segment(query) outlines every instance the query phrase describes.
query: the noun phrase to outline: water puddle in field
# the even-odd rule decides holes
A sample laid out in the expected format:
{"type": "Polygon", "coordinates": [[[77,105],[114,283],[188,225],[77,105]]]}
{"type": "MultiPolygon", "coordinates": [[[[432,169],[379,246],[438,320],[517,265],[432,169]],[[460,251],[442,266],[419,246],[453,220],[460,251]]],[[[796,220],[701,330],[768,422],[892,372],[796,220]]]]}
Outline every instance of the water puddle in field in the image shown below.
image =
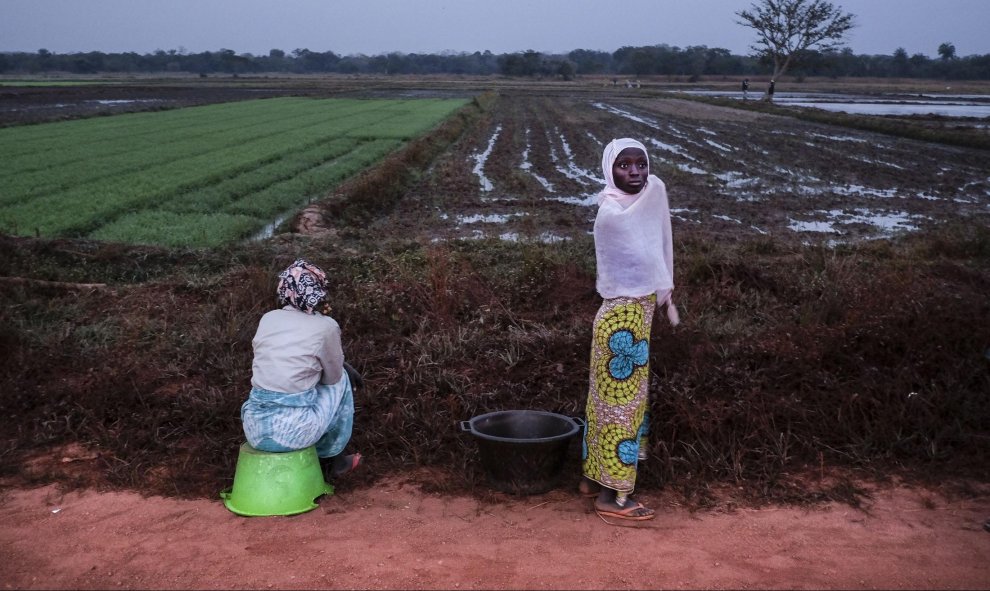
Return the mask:
{"type": "Polygon", "coordinates": [[[846,185],[842,186],[835,186],[828,188],[834,193],[845,196],[877,197],[878,198],[894,198],[898,197],[898,193],[897,189],[878,189],[867,187],[860,185],[846,185]]]}
{"type": "Polygon", "coordinates": [[[167,101],[163,99],[94,99],[71,103],[55,103],[14,107],[5,107],[0,103],[0,111],[12,112],[57,110],[90,106],[105,106],[110,107],[143,104],[166,103],[167,101]]]}
{"type": "MultiPolygon", "coordinates": [[[[571,240],[571,238],[566,236],[561,236],[550,231],[544,231],[537,234],[527,234],[511,231],[495,234],[491,234],[479,229],[475,229],[469,235],[457,237],[460,239],[474,240],[497,239],[508,242],[527,243],[557,243],[571,240]]],[[[444,242],[448,238],[437,237],[432,239],[433,243],[444,242]]]]}
{"type": "Polygon", "coordinates": [[[843,136],[815,133],[811,133],[807,135],[811,137],[823,139],[831,141],[863,143],[867,143],[867,139],[849,136],[843,136]]]}
{"type": "Polygon", "coordinates": [[[545,178],[532,171],[532,164],[528,159],[531,146],[529,142],[529,135],[530,131],[527,127],[525,131],[526,141],[526,146],[522,155],[522,162],[519,167],[522,170],[526,171],[538,181],[548,192],[553,193],[554,189],[553,185],[545,178]]]}
{"type": "Polygon", "coordinates": [[[274,235],[275,230],[291,216],[295,212],[283,214],[267,225],[248,240],[253,241],[258,241],[270,238],[274,235]]]}
{"type": "Polygon", "coordinates": [[[460,225],[479,223],[495,223],[493,224],[505,223],[515,218],[529,215],[525,213],[512,213],[508,214],[477,214],[465,216],[463,215],[458,215],[455,222],[460,225]]]}
{"type": "Polygon", "coordinates": [[[895,163],[879,160],[874,158],[870,158],[861,156],[852,156],[853,159],[873,165],[877,165],[892,168],[899,170],[905,170],[905,167],[895,163]]]}
{"type": "MultiPolygon", "coordinates": [[[[842,112],[856,115],[889,116],[931,115],[959,118],[990,118],[990,95],[927,94],[913,95],[850,95],[804,92],[777,92],[774,96],[774,103],[782,106],[797,107],[811,107],[836,112],[842,112]]],[[[686,90],[681,92],[686,94],[727,98],[745,100],[739,91],[731,91],[686,90]]],[[[760,99],[760,93],[755,93],[755,99],[760,99]]]]}
{"type": "Polygon", "coordinates": [[[599,192],[595,191],[577,196],[555,197],[547,198],[548,200],[557,201],[563,203],[584,207],[592,207],[598,205],[598,198],[599,192]]]}
{"type": "Polygon", "coordinates": [[[482,191],[487,192],[491,192],[494,187],[491,181],[484,174],[484,166],[491,153],[503,126],[498,125],[495,130],[492,136],[489,140],[486,148],[483,152],[475,154],[473,157],[476,163],[473,169],[474,174],[478,176],[482,191]]]}
{"type": "Polygon", "coordinates": [[[921,103],[856,102],[852,103],[817,101],[786,101],[779,103],[786,106],[797,107],[811,107],[834,112],[840,112],[856,115],[883,116],[932,115],[959,118],[985,118],[990,117],[990,105],[980,105],[921,103]]]}
{"type": "Polygon", "coordinates": [[[689,164],[675,163],[674,166],[680,170],[691,174],[700,175],[704,175],[708,174],[706,170],[701,169],[689,164]]]}
{"type": "Polygon", "coordinates": [[[811,220],[805,221],[789,218],[788,229],[797,232],[844,234],[844,232],[839,226],[857,224],[868,225],[888,233],[900,231],[911,231],[919,229],[915,221],[929,219],[925,216],[915,215],[904,212],[877,212],[862,208],[858,208],[850,211],[837,209],[812,212],[826,216],[826,220],[811,220]]]}
{"type": "MultiPolygon", "coordinates": [[[[592,184],[599,185],[604,185],[604,179],[598,177],[589,171],[578,166],[574,159],[574,155],[569,144],[563,134],[558,131],[557,134],[560,140],[566,159],[566,167],[562,167],[558,164],[556,169],[570,179],[575,180],[584,185],[592,184]]],[[[558,159],[554,158],[555,162],[558,159]]]]}
{"type": "Polygon", "coordinates": [[[102,105],[107,105],[111,106],[115,105],[119,105],[148,103],[163,102],[161,99],[99,99],[95,100],[83,101],[89,103],[94,103],[102,105]]]}
{"type": "Polygon", "coordinates": [[[718,143],[708,139],[704,139],[704,142],[713,147],[724,152],[730,153],[735,149],[730,147],[723,144],[718,143]]]}
{"type": "Polygon", "coordinates": [[[728,189],[737,189],[746,188],[761,184],[761,179],[750,177],[740,172],[730,171],[728,172],[715,174],[711,175],[720,180],[724,183],[724,187],[728,189]]]}
{"type": "Polygon", "coordinates": [[[653,145],[653,146],[665,151],[673,153],[693,161],[697,161],[697,159],[685,151],[685,149],[679,145],[666,143],[654,138],[649,138],[647,142],[653,145]]]}
{"type": "Polygon", "coordinates": [[[701,224],[700,220],[689,216],[694,216],[700,214],[695,210],[684,208],[670,208],[671,218],[690,223],[701,224]]]}
{"type": "Polygon", "coordinates": [[[591,104],[596,108],[601,109],[614,114],[648,126],[655,129],[661,129],[659,123],[654,120],[639,116],[636,115],[628,111],[599,102],[596,102],[591,104]]]}
{"type": "Polygon", "coordinates": [[[500,233],[499,238],[504,241],[511,242],[527,242],[550,243],[557,243],[566,241],[571,239],[568,237],[560,236],[548,231],[546,231],[534,236],[521,235],[515,232],[500,233]]]}

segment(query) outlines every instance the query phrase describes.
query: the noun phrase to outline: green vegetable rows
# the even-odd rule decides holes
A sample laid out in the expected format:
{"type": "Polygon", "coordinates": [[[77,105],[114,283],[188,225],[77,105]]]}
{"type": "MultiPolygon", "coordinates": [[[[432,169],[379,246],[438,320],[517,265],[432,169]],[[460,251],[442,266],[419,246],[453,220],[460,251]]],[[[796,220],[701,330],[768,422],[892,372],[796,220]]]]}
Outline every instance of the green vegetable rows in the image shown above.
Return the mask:
{"type": "Polygon", "coordinates": [[[465,103],[461,100],[374,100],[281,98],[0,129],[0,231],[23,235],[82,236],[109,240],[184,246],[211,246],[253,235],[277,218],[328,192],[334,185],[373,164],[411,138],[423,133],[465,103]]]}

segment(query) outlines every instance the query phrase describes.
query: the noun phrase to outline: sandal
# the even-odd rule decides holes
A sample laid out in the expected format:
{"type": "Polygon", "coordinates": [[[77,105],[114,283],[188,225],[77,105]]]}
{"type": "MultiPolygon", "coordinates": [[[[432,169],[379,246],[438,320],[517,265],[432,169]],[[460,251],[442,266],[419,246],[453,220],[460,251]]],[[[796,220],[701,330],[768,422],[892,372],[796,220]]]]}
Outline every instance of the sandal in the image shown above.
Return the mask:
{"type": "Polygon", "coordinates": [[[345,456],[334,457],[328,471],[328,475],[331,479],[335,479],[345,475],[351,472],[361,465],[363,459],[360,453],[356,453],[345,456]]]}
{"type": "Polygon", "coordinates": [[[627,507],[615,509],[606,509],[600,508],[596,505],[595,510],[598,515],[603,518],[608,517],[631,521],[644,521],[653,519],[656,515],[654,510],[645,507],[642,503],[637,502],[627,507]],[[648,511],[645,515],[642,511],[648,511]]]}

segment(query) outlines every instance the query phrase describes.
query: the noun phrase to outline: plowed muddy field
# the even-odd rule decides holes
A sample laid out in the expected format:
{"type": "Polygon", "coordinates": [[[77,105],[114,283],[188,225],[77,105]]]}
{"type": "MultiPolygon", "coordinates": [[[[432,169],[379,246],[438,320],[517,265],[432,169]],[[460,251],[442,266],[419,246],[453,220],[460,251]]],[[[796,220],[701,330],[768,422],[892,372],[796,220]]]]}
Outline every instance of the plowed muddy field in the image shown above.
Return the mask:
{"type": "Polygon", "coordinates": [[[949,219],[966,219],[985,224],[990,210],[990,168],[986,152],[932,144],[673,98],[645,98],[619,90],[612,93],[503,93],[487,124],[440,159],[423,181],[385,222],[417,237],[442,238],[500,237],[506,240],[560,241],[589,233],[597,207],[596,196],[603,184],[600,160],[603,145],[617,136],[639,139],[650,149],[651,171],[667,183],[676,233],[725,241],[770,236],[778,240],[834,244],[887,237],[932,227],[949,219]]]}

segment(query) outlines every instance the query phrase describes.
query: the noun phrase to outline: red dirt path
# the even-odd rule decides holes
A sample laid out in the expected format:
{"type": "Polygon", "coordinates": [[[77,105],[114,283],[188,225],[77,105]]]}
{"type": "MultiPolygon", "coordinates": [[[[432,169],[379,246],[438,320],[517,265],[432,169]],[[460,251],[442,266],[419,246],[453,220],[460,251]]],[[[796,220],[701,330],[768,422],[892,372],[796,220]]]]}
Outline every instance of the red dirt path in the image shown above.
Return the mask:
{"type": "Polygon", "coordinates": [[[443,588],[447,589],[756,588],[899,588],[990,588],[990,534],[981,528],[990,514],[990,490],[967,500],[948,500],[930,491],[900,487],[876,491],[864,512],[842,504],[810,509],[782,507],[692,513],[660,497],[646,498],[660,509],[658,519],[636,527],[612,527],[593,514],[587,501],[562,490],[535,497],[483,502],[473,498],[427,494],[415,487],[393,482],[322,498],[318,509],[295,517],[243,518],[228,512],[219,500],[179,500],[125,493],[74,492],[62,494],[53,486],[28,490],[8,489],[3,498],[4,524],[0,531],[0,580],[5,588],[91,589],[96,588],[443,588]]]}

